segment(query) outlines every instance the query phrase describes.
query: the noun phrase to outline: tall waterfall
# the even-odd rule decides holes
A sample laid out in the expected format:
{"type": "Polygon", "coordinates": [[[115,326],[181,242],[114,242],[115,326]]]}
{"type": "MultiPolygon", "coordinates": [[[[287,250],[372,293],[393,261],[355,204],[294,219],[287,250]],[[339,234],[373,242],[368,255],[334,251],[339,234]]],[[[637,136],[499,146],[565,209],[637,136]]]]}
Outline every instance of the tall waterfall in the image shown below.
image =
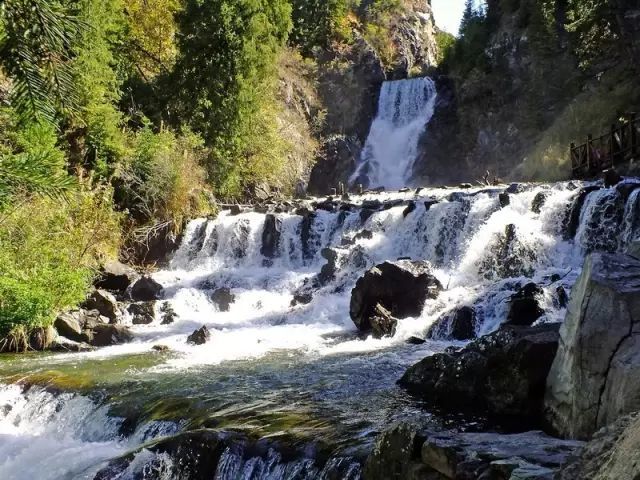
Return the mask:
{"type": "Polygon", "coordinates": [[[384,82],[381,89],[377,115],[372,125],[358,165],[350,179],[350,183],[361,182],[371,188],[383,186],[387,189],[398,189],[406,186],[411,179],[413,167],[417,154],[417,149],[420,135],[433,116],[437,94],[435,84],[429,76],[411,79],[384,82]]]}
{"type": "Polygon", "coordinates": [[[511,188],[508,206],[499,201],[500,188],[465,190],[436,189],[351,197],[350,203],[307,202],[286,212],[229,214],[191,221],[169,267],[153,275],[165,287],[164,298],[180,316],[175,323],[164,326],[159,318],[149,325],[134,325],[135,342],[78,355],[32,357],[0,366],[0,478],[20,480],[194,478],[178,470],[190,461],[181,450],[152,451],[149,441],[206,427],[222,436],[206,478],[224,480],[359,479],[361,452],[370,447],[375,432],[404,417],[431,419],[431,415],[396,388],[395,382],[410,364],[453,343],[442,339],[419,345],[406,344],[411,336],[423,337],[438,318],[461,305],[473,306],[477,315],[476,334],[493,332],[506,319],[511,295],[527,282],[537,282],[544,291],[540,300],[547,314],[539,322],[559,322],[566,310],[556,296],[560,286],[569,292],[580,272],[585,254],[593,250],[624,251],[630,241],[640,238],[640,184],[625,183],[617,188],[599,188],[583,196],[582,184],[570,182],[551,185],[521,185],[511,188]],[[366,269],[379,262],[400,257],[429,260],[445,289],[436,300],[428,300],[421,315],[400,321],[394,338],[359,338],[348,313],[351,288],[366,269]],[[325,283],[313,283],[326,261],[328,247],[336,254],[336,271],[325,283]],[[222,311],[212,302],[212,293],[223,286],[236,296],[228,311],[222,311]],[[204,324],[211,330],[211,341],[199,346],[186,344],[186,336],[204,324]],[[83,393],[60,393],[54,380],[68,371],[83,393]],[[310,303],[293,303],[295,294],[312,285],[310,303]],[[51,376],[53,389],[23,388],[19,382],[40,384],[51,376]],[[152,345],[168,345],[171,354],[152,354],[152,345]],[[121,358],[134,354],[131,366],[121,358]],[[126,365],[110,372],[110,364],[126,365]],[[86,383],[97,385],[87,392],[86,383]]]}

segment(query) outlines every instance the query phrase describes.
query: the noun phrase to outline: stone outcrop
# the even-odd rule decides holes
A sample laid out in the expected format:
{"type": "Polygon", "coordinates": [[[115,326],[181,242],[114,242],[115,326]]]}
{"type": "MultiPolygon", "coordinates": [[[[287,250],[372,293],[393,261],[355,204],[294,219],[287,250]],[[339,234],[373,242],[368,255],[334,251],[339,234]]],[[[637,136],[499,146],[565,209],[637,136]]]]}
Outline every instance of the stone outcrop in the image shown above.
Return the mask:
{"type": "Polygon", "coordinates": [[[549,376],[545,402],[547,419],[551,427],[561,435],[574,438],[588,438],[598,429],[614,421],[619,416],[640,409],[640,261],[629,256],[617,254],[594,253],[587,257],[581,274],[572,291],[565,321],[560,332],[560,346],[549,376]]]}
{"type": "Polygon", "coordinates": [[[537,424],[541,419],[546,378],[557,350],[559,325],[548,324],[537,327],[504,327],[490,335],[478,339],[456,352],[435,354],[424,359],[408,369],[398,383],[411,393],[447,410],[477,412],[487,412],[497,416],[516,417],[526,423],[537,424]]]}
{"type": "Polygon", "coordinates": [[[375,315],[375,308],[379,304],[387,310],[395,317],[400,319],[420,315],[425,302],[429,298],[436,298],[443,287],[432,273],[430,265],[426,262],[414,262],[407,259],[395,262],[385,262],[367,271],[357,282],[351,294],[350,311],[351,318],[360,331],[367,332],[372,330],[371,320],[375,315]]]}
{"type": "Polygon", "coordinates": [[[539,298],[543,293],[543,289],[534,283],[528,283],[511,296],[509,310],[505,324],[519,326],[530,326],[545,313],[540,305],[539,298]]]}
{"type": "Polygon", "coordinates": [[[133,301],[152,301],[160,299],[163,286],[149,276],[143,276],[133,284],[130,290],[130,296],[133,301]]]}
{"type": "Polygon", "coordinates": [[[614,423],[598,431],[577,457],[568,462],[562,469],[555,480],[623,480],[640,478],[640,415],[636,413],[621,418],[614,423]]]}
{"type": "Polygon", "coordinates": [[[124,293],[127,289],[135,280],[138,276],[137,272],[132,268],[118,261],[109,261],[104,264],[100,270],[97,278],[94,283],[96,288],[120,293],[124,293]]]}
{"type": "Polygon", "coordinates": [[[476,317],[475,309],[469,306],[463,306],[445,314],[440,318],[436,322],[430,329],[427,336],[433,339],[445,339],[462,341],[474,339],[476,335],[475,331],[476,317]]]}
{"type": "Polygon", "coordinates": [[[87,299],[83,302],[82,307],[87,310],[97,310],[101,315],[106,317],[113,323],[115,323],[119,314],[118,304],[115,297],[110,293],[105,290],[97,289],[90,293],[87,299]]]}
{"type": "Polygon", "coordinates": [[[462,433],[450,431],[432,432],[407,423],[400,423],[383,432],[377,439],[375,445],[364,466],[363,480],[532,480],[552,480],[559,469],[581,446],[581,442],[561,440],[550,437],[539,431],[508,435],[489,433],[462,433]]]}
{"type": "MultiPolygon", "coordinates": [[[[103,347],[131,341],[134,337],[127,327],[120,325],[110,324],[109,319],[103,316],[96,310],[85,310],[81,309],[64,313],[58,316],[54,322],[54,326],[60,336],[79,344],[78,348],[69,348],[69,350],[82,350],[84,345],[88,345],[96,347],[103,347]]],[[[62,341],[58,343],[65,344],[62,341]]]]}
{"type": "Polygon", "coordinates": [[[132,323],[135,325],[144,325],[153,323],[155,319],[155,310],[154,306],[155,302],[139,302],[130,304],[127,308],[128,313],[132,316],[132,323]]]}
{"type": "Polygon", "coordinates": [[[210,333],[206,326],[203,326],[199,329],[195,330],[192,334],[187,337],[187,343],[195,345],[201,345],[206,343],[210,338],[210,333]]]}
{"type": "Polygon", "coordinates": [[[265,221],[263,229],[262,237],[261,254],[268,259],[271,259],[277,256],[282,229],[282,220],[273,214],[267,214],[265,217],[265,221]]]}

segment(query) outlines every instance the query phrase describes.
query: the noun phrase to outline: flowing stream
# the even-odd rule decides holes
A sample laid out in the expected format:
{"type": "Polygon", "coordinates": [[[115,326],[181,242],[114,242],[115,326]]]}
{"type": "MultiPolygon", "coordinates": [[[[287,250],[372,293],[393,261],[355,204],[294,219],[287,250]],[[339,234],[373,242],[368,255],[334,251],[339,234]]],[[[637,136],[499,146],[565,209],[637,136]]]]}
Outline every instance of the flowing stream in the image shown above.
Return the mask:
{"type": "Polygon", "coordinates": [[[430,77],[417,77],[419,78],[384,82],[380,94],[377,115],[373,122],[358,165],[350,179],[350,183],[362,183],[370,188],[383,187],[389,190],[399,189],[409,185],[418,151],[418,145],[421,134],[433,116],[437,97],[436,85],[430,77]]]}
{"type": "Polygon", "coordinates": [[[34,354],[3,358],[0,368],[0,479],[84,479],[199,478],[194,474],[175,475],[184,451],[153,449],[157,439],[203,429],[216,434],[221,447],[207,479],[274,479],[359,478],[362,463],[377,433],[399,419],[447,422],[394,385],[406,368],[425,356],[444,349],[452,342],[431,340],[419,346],[406,343],[411,336],[423,337],[439,316],[462,304],[475,306],[478,335],[495,330],[506,317],[509,297],[523,284],[533,280],[544,287],[545,322],[561,321],[564,314],[554,295],[560,285],[569,291],[580,271],[585,253],[594,249],[621,250],[640,233],[640,189],[596,189],[580,201],[580,184],[562,183],[552,185],[520,185],[501,208],[498,188],[464,190],[436,189],[353,197],[354,204],[375,200],[390,203],[373,213],[356,207],[348,211],[315,210],[312,214],[279,213],[274,216],[281,229],[273,251],[267,251],[263,242],[266,215],[253,212],[192,221],[169,266],[153,275],[165,287],[164,298],[180,316],[174,324],[134,325],[135,341],[82,354],[34,354]],[[348,315],[350,292],[358,277],[377,262],[400,257],[429,260],[446,290],[435,300],[428,301],[420,317],[401,320],[394,338],[360,338],[348,315]],[[333,247],[338,254],[336,278],[315,289],[310,304],[290,306],[295,293],[327,263],[322,254],[325,247],[333,247]],[[210,299],[212,291],[227,286],[236,298],[228,312],[219,312],[210,299]],[[209,343],[199,346],[186,344],[186,336],[204,324],[212,333],[209,343]],[[156,344],[169,346],[170,353],[150,352],[156,344]],[[416,209],[405,212],[407,203],[414,202],[416,209]],[[544,197],[539,213],[531,210],[544,197]],[[516,233],[507,243],[506,230],[516,233]]]}

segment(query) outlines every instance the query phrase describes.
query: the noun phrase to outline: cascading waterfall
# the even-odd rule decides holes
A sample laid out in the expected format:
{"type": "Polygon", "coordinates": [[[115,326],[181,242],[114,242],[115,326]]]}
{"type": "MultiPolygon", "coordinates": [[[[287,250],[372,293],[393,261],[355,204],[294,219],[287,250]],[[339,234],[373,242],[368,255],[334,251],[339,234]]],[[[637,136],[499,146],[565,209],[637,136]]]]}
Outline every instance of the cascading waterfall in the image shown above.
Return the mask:
{"type": "Polygon", "coordinates": [[[377,116],[373,122],[356,170],[350,178],[350,183],[364,183],[370,188],[383,187],[390,190],[404,187],[410,183],[414,164],[418,151],[418,143],[422,132],[433,116],[437,95],[435,83],[428,77],[384,82],[380,92],[377,116]]]}
{"type": "Polygon", "coordinates": [[[559,285],[570,291],[587,252],[599,249],[623,251],[639,234],[640,188],[629,183],[622,188],[596,189],[578,203],[580,186],[569,182],[551,185],[521,185],[511,191],[509,204],[501,207],[498,188],[466,190],[428,189],[417,192],[372,194],[351,198],[355,205],[313,209],[309,204],[295,212],[264,214],[252,212],[191,221],[169,267],[153,275],[165,287],[164,296],[179,316],[174,324],[134,325],[135,342],[81,354],[37,357],[0,370],[0,408],[0,478],[86,479],[172,478],[181,462],[170,453],[153,451],[146,441],[202,427],[243,433],[255,440],[226,444],[211,479],[276,479],[359,478],[362,454],[371,446],[372,434],[396,419],[431,417],[393,385],[408,365],[451,344],[447,341],[428,341],[422,345],[407,345],[411,336],[423,337],[435,320],[458,306],[473,305],[477,313],[477,334],[492,332],[505,320],[510,296],[522,285],[533,280],[544,288],[543,302],[546,314],[539,322],[561,322],[565,311],[554,299],[559,285]],[[401,320],[394,338],[359,338],[348,314],[351,288],[366,269],[380,262],[400,257],[429,260],[446,289],[437,299],[428,301],[420,317],[401,320]],[[98,386],[88,395],[15,385],[16,375],[28,384],[34,364],[43,372],[64,372],[93,377],[98,386]],[[147,361],[106,376],[99,369],[128,355],[147,361]],[[236,297],[228,312],[218,311],[210,296],[224,286],[236,297]],[[336,269],[332,279],[314,283],[327,255],[326,247],[334,249],[336,269]],[[187,335],[204,324],[213,333],[209,342],[199,347],[185,343],[187,335]],[[573,204],[580,210],[575,238],[565,239],[573,204]],[[295,294],[312,285],[309,304],[292,303],[295,294]],[[171,355],[150,357],[148,351],[156,344],[169,346],[171,355]],[[113,460],[133,451],[134,461],[119,464],[113,460]],[[282,453],[281,444],[295,444],[294,453],[282,453]],[[545,198],[537,214],[531,207],[537,198],[545,198]],[[262,446],[260,437],[276,442],[262,446]]]}

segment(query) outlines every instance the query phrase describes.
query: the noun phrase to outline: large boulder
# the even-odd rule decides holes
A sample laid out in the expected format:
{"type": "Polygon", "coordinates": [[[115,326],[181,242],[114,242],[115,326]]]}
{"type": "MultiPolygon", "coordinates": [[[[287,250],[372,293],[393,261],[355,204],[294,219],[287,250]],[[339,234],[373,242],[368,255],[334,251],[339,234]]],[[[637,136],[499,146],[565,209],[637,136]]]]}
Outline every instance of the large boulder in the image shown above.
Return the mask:
{"type": "Polygon", "coordinates": [[[395,317],[400,319],[420,315],[425,302],[429,298],[436,298],[443,287],[432,273],[430,265],[426,262],[416,262],[408,260],[402,260],[395,262],[385,262],[367,271],[357,282],[351,294],[350,311],[351,318],[360,331],[367,332],[372,330],[371,320],[375,315],[375,307],[379,304],[387,310],[395,317]]]}
{"type": "Polygon", "coordinates": [[[133,301],[150,301],[159,300],[163,289],[163,286],[152,278],[148,276],[143,276],[132,285],[130,292],[130,296],[133,301]]]}
{"type": "MultiPolygon", "coordinates": [[[[55,319],[54,326],[60,336],[79,344],[67,349],[78,351],[83,349],[86,344],[96,347],[108,346],[131,341],[134,337],[127,327],[119,325],[109,324],[109,319],[103,316],[96,310],[88,310],[80,309],[61,314],[55,319]]],[[[57,343],[64,344],[65,342],[61,340],[57,343]]]]}
{"type": "Polygon", "coordinates": [[[421,465],[419,454],[421,444],[417,426],[406,423],[400,423],[391,427],[378,436],[373,449],[364,465],[363,480],[405,480],[423,478],[415,475],[421,465]]]}
{"type": "Polygon", "coordinates": [[[91,331],[91,338],[88,343],[92,346],[98,347],[102,347],[115,345],[129,342],[133,339],[133,335],[126,326],[109,324],[101,324],[95,326],[91,331]]]}
{"type": "Polygon", "coordinates": [[[206,343],[210,338],[210,333],[206,326],[202,326],[200,329],[195,330],[192,334],[187,337],[187,343],[195,345],[201,345],[206,343]]]}
{"type": "Polygon", "coordinates": [[[83,302],[82,307],[87,310],[97,310],[102,315],[108,318],[110,322],[115,323],[119,314],[118,305],[115,296],[105,290],[97,289],[90,293],[87,299],[83,302]]]}
{"type": "Polygon", "coordinates": [[[228,287],[223,287],[215,290],[211,295],[211,300],[220,312],[229,312],[231,304],[235,303],[235,296],[228,287]]]}
{"type": "Polygon", "coordinates": [[[378,303],[374,309],[374,315],[369,319],[372,327],[372,333],[373,337],[378,339],[389,336],[395,335],[398,320],[392,316],[390,312],[378,303]]]}
{"type": "Polygon", "coordinates": [[[446,313],[438,319],[430,329],[427,336],[433,339],[450,339],[460,341],[470,340],[475,338],[476,314],[474,308],[469,306],[463,306],[446,313]]]}
{"type": "Polygon", "coordinates": [[[545,401],[546,417],[551,427],[561,435],[574,438],[588,438],[598,429],[612,422],[617,418],[640,408],[640,261],[629,256],[618,254],[594,253],[587,257],[581,274],[572,290],[566,317],[560,333],[561,337],[560,347],[549,376],[545,401]]]}
{"type": "Polygon", "coordinates": [[[525,326],[530,326],[546,312],[541,308],[539,299],[543,292],[542,288],[534,283],[528,283],[511,296],[509,312],[505,323],[508,325],[525,326]]]}
{"type": "Polygon", "coordinates": [[[97,288],[120,293],[124,293],[127,289],[135,280],[138,276],[134,269],[118,261],[108,261],[101,268],[98,276],[94,282],[94,286],[97,288]]]}
{"type": "Polygon", "coordinates": [[[456,352],[435,354],[424,359],[408,369],[398,383],[410,392],[446,409],[471,411],[521,419],[523,422],[536,424],[541,418],[546,378],[557,350],[559,325],[549,324],[536,327],[504,327],[490,335],[482,337],[456,352]]]}
{"type": "Polygon", "coordinates": [[[593,438],[576,457],[567,463],[556,478],[558,480],[574,480],[578,479],[591,480],[611,480],[636,479],[640,478],[640,415],[636,413],[621,418],[614,423],[596,432],[593,438]]]}
{"type": "Polygon", "coordinates": [[[130,304],[127,308],[128,313],[132,316],[132,323],[135,325],[144,325],[153,323],[155,319],[155,302],[139,302],[130,304]]]}
{"type": "Polygon", "coordinates": [[[262,235],[261,254],[268,259],[271,259],[277,256],[282,230],[282,220],[273,214],[266,214],[262,235]]]}

